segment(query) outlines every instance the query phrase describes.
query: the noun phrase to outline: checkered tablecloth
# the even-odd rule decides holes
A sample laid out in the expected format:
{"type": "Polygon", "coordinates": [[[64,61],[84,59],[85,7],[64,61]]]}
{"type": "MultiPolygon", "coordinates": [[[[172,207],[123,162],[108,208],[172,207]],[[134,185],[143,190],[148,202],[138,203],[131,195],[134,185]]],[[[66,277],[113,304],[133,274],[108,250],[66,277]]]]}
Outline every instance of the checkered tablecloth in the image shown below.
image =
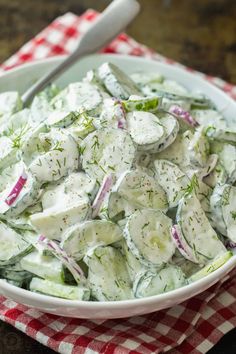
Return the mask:
{"type": "MultiPolygon", "coordinates": [[[[92,354],[96,353],[117,354],[144,354],[168,352],[172,354],[194,354],[205,353],[226,333],[236,326],[236,272],[232,271],[228,279],[214,286],[203,293],[171,309],[133,318],[102,321],[94,321],[79,319],[65,318],[49,314],[42,313],[34,309],[28,308],[13,301],[0,296],[0,319],[11,324],[36,340],[60,353],[67,354],[92,354]]],[[[68,54],[74,49],[78,41],[79,36],[85,32],[98,14],[92,10],[88,10],[85,14],[79,17],[70,12],[58,18],[38,35],[24,46],[1,66],[1,70],[8,70],[15,66],[26,62],[60,54],[68,54]]],[[[142,56],[148,57],[174,65],[181,65],[154,52],[150,49],[140,44],[125,34],[122,34],[108,46],[102,52],[142,56]]],[[[212,77],[197,73],[216,85],[236,99],[236,87],[218,78],[212,77]]]]}

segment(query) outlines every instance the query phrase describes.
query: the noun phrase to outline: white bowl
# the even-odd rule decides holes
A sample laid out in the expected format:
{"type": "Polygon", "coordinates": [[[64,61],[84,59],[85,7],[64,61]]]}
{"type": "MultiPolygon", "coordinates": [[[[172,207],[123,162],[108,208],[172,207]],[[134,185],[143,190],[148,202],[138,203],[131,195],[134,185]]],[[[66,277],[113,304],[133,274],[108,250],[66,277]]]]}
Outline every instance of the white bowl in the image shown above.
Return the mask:
{"type": "MultiPolygon", "coordinates": [[[[202,292],[225,277],[236,265],[236,253],[229,261],[220,268],[206,277],[194,283],[170,292],[146,298],[114,302],[100,302],[74,301],[55,298],[35,293],[15,287],[0,279],[0,293],[6,297],[8,297],[19,303],[47,312],[58,315],[78,318],[99,319],[99,318],[106,319],[127,317],[144,314],[174,306],[202,292]]],[[[105,61],[109,61],[121,67],[125,72],[129,73],[136,72],[140,70],[151,71],[157,71],[169,78],[176,80],[191,90],[199,90],[206,94],[216,105],[229,121],[235,121],[236,104],[232,99],[219,89],[195,75],[177,67],[141,58],[135,57],[115,55],[95,55],[84,58],[75,65],[58,80],[58,84],[64,86],[69,83],[81,79],[87,71],[98,66],[105,61]]],[[[17,90],[22,93],[36,80],[61,61],[64,57],[57,57],[24,65],[3,74],[0,78],[0,92],[11,90],[17,90]]]]}

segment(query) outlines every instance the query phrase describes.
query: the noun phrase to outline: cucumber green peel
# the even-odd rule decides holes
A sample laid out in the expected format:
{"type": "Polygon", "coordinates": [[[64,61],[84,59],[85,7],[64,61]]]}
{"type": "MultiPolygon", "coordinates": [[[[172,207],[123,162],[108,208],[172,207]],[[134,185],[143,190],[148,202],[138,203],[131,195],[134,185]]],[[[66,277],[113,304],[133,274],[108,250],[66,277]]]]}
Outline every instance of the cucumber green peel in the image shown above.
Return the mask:
{"type": "Polygon", "coordinates": [[[222,266],[233,256],[233,252],[232,251],[228,251],[222,255],[218,257],[212,262],[208,264],[202,269],[196,273],[191,276],[188,280],[189,283],[191,283],[201,279],[205,277],[209,274],[213,272],[222,266]]]}

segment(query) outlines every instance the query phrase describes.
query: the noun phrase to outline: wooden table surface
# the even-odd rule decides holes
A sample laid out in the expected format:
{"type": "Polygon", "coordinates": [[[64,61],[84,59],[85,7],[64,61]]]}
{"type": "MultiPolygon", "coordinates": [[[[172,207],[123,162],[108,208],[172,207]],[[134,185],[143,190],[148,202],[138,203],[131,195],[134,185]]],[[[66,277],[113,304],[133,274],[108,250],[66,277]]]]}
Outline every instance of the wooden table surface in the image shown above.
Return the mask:
{"type": "MultiPolygon", "coordinates": [[[[153,48],[160,53],[184,64],[209,74],[217,76],[236,84],[236,0],[230,0],[140,0],[142,7],[142,12],[129,28],[127,32],[136,39],[153,48]]],[[[31,0],[0,0],[0,63],[6,59],[25,43],[59,15],[69,11],[79,14],[90,7],[100,11],[110,2],[106,0],[41,0],[37,1],[31,0]]],[[[24,354],[29,353],[42,354],[49,354],[54,352],[42,346],[4,323],[0,322],[0,354],[24,354]]],[[[236,354],[236,330],[233,330],[220,341],[208,354],[236,354]]]]}

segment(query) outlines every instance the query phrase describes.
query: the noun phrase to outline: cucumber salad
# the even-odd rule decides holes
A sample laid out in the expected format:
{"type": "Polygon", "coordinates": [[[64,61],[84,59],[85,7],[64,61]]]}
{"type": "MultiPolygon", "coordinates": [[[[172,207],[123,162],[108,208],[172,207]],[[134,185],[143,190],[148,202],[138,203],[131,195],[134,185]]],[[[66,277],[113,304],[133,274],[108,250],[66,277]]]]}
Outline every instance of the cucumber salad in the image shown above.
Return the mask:
{"type": "Polygon", "coordinates": [[[236,245],[236,130],[226,120],[209,99],[199,92],[191,92],[181,85],[154,72],[140,72],[127,76],[121,69],[110,63],[104,63],[98,69],[89,71],[83,81],[71,83],[63,89],[52,85],[36,96],[30,106],[23,109],[21,98],[17,92],[0,93],[0,278],[16,286],[38,293],[70,300],[115,301],[147,297],[167,292],[199,280],[223,265],[233,254],[232,250],[236,245]]]}

